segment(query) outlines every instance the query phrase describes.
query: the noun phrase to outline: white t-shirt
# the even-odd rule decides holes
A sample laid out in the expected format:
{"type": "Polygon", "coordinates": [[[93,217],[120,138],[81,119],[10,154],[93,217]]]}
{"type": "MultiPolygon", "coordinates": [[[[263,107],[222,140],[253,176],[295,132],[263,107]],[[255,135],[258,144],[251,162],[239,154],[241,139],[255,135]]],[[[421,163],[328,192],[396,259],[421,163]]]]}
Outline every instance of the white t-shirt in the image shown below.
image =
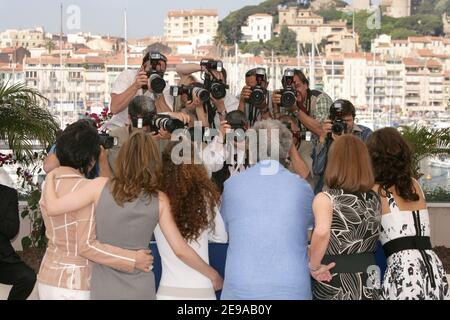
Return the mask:
{"type": "MultiPolygon", "coordinates": [[[[138,73],[139,73],[139,69],[135,70],[124,70],[117,78],[113,85],[111,93],[114,94],[121,94],[127,90],[134,82],[138,73]]],[[[112,117],[108,123],[108,128],[109,125],[122,127],[128,123],[128,107],[123,110],[112,117]]],[[[169,107],[173,109],[173,104],[168,102],[173,101],[173,97],[170,96],[170,87],[167,85],[163,92],[164,97],[169,107]]],[[[155,94],[150,92],[139,89],[135,96],[145,95],[149,97],[154,100],[157,98],[155,94]]]]}
{"type": "MultiPolygon", "coordinates": [[[[236,97],[231,94],[229,90],[226,91],[226,95],[224,98],[224,103],[226,112],[229,113],[232,111],[238,110],[239,106],[239,101],[236,97]]],[[[220,118],[218,113],[216,113],[214,120],[215,127],[218,129],[220,128],[220,118]]]]}

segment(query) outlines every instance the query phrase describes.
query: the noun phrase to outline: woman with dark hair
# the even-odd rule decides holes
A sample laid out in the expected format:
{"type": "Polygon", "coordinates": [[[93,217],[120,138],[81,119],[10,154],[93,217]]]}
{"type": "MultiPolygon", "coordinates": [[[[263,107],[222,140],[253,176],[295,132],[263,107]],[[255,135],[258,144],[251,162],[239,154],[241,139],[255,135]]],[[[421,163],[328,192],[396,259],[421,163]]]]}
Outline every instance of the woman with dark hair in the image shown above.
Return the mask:
{"type": "MultiPolygon", "coordinates": [[[[129,139],[121,148],[116,163],[116,174],[110,183],[106,178],[99,178],[87,182],[85,186],[76,191],[58,199],[56,194],[52,174],[47,177],[48,185],[45,189],[45,203],[49,214],[56,215],[88,205],[92,205],[92,215],[96,214],[98,239],[103,242],[134,249],[148,248],[154,229],[158,223],[175,255],[185,263],[205,276],[210,281],[213,288],[219,290],[222,286],[223,281],[219,274],[212,268],[186,243],[178,230],[172,214],[169,201],[165,193],[159,191],[161,169],[159,151],[151,135],[138,130],[131,135],[129,139]]],[[[155,298],[155,282],[153,272],[135,272],[130,274],[119,272],[108,267],[96,264],[93,269],[91,285],[91,299],[113,300],[128,299],[150,300],[155,298]]]]}
{"type": "Polygon", "coordinates": [[[381,208],[379,196],[371,190],[374,184],[374,179],[367,148],[360,138],[353,135],[344,135],[337,138],[333,143],[328,156],[328,163],[325,174],[325,181],[330,189],[317,195],[313,203],[313,210],[315,218],[315,226],[311,240],[310,255],[310,266],[311,275],[315,279],[313,291],[314,299],[327,300],[377,300],[379,293],[380,275],[376,266],[375,255],[380,229],[380,220],[381,208]]]}
{"type": "MultiPolygon", "coordinates": [[[[193,145],[185,140],[182,144],[186,150],[191,150],[191,156],[184,156],[181,163],[171,158],[180,155],[175,153],[178,143],[172,142],[167,146],[162,155],[163,165],[161,184],[161,191],[167,194],[176,224],[182,236],[205,262],[209,264],[208,247],[208,240],[215,242],[224,242],[228,239],[223,220],[217,209],[219,205],[220,195],[215,185],[209,178],[205,167],[201,164],[195,164],[195,153],[193,153],[193,145]]],[[[155,230],[155,236],[162,262],[162,275],[157,294],[157,300],[181,300],[192,299],[211,300],[216,299],[214,288],[208,278],[184,263],[173,252],[159,226],[155,230]]]]}
{"type": "Polygon", "coordinates": [[[447,278],[441,262],[437,256],[432,250],[430,239],[430,222],[425,197],[418,182],[413,178],[412,169],[412,156],[410,148],[397,130],[393,128],[383,128],[373,133],[367,143],[372,160],[375,176],[375,183],[374,190],[380,195],[382,204],[382,216],[381,221],[382,227],[380,238],[387,261],[387,266],[382,287],[382,295],[383,299],[402,300],[440,300],[449,298],[449,288],[447,278]]]}
{"type": "Polygon", "coordinates": [[[92,168],[100,153],[100,140],[96,130],[88,121],[79,121],[67,127],[57,139],[57,155],[61,166],[53,170],[44,184],[44,189],[40,203],[48,241],[47,249],[38,273],[38,285],[39,295],[42,300],[81,300],[90,299],[90,282],[92,265],[90,261],[107,265],[118,270],[131,273],[139,269],[147,273],[153,259],[148,254],[147,248],[134,248],[143,250],[132,250],[120,249],[127,246],[101,243],[96,240],[95,218],[93,214],[93,207],[87,203],[82,204],[76,197],[78,205],[71,208],[63,206],[62,214],[58,216],[52,216],[51,205],[47,199],[49,185],[53,186],[53,178],[57,178],[57,186],[52,188],[53,195],[57,192],[59,196],[72,195],[76,193],[87,184],[88,180],[84,177],[92,168]]]}

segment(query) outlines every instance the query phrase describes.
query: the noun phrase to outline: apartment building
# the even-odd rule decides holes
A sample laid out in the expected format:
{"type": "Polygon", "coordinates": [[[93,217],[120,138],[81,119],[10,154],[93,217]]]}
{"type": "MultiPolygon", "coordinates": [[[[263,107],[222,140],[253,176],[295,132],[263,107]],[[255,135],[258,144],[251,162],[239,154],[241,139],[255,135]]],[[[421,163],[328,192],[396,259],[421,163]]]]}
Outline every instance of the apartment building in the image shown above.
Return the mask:
{"type": "Polygon", "coordinates": [[[266,42],[272,38],[272,34],[273,28],[272,29],[273,21],[273,17],[268,14],[259,13],[249,16],[245,25],[241,27],[242,36],[241,41],[254,42],[260,42],[258,41],[266,42]]]}
{"type": "MultiPolygon", "coordinates": [[[[346,46],[353,48],[358,46],[358,42],[357,37],[353,38],[353,33],[348,30],[347,27],[346,22],[341,20],[337,21],[331,21],[325,24],[323,17],[316,14],[309,9],[301,9],[297,7],[278,6],[278,24],[274,27],[274,32],[279,34],[282,27],[286,26],[291,30],[295,32],[297,36],[297,42],[304,43],[320,43],[322,40],[327,39],[336,35],[340,35],[339,39],[334,41],[346,46]]],[[[341,49],[341,51],[345,51],[345,49],[341,49]]]]}
{"type": "Polygon", "coordinates": [[[46,41],[45,36],[44,29],[41,27],[37,27],[33,29],[20,29],[22,30],[14,29],[9,29],[5,31],[0,33],[0,48],[14,47],[18,47],[29,48],[34,47],[45,46],[46,41]]]}
{"type": "Polygon", "coordinates": [[[164,26],[164,35],[167,41],[189,40],[200,35],[207,35],[212,40],[216,35],[218,24],[218,14],[217,10],[196,9],[198,10],[181,10],[169,11],[165,19],[164,26]]]}
{"type": "Polygon", "coordinates": [[[10,85],[18,84],[19,83],[23,83],[24,81],[23,65],[19,64],[1,63],[0,61],[0,83],[7,83],[10,85]]]}

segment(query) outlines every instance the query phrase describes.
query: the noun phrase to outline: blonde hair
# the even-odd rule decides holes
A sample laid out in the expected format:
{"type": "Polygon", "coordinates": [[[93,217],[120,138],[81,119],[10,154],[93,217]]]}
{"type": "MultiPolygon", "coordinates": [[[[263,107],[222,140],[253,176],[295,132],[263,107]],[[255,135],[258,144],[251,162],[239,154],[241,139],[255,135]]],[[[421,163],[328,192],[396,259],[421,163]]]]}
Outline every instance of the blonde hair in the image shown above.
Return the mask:
{"type": "Polygon", "coordinates": [[[140,130],[133,133],[122,147],[119,152],[115,165],[115,176],[112,181],[112,194],[117,204],[121,206],[126,202],[130,202],[136,199],[143,193],[146,195],[151,195],[156,193],[159,186],[161,171],[161,162],[159,149],[150,134],[145,133],[140,130]]]}

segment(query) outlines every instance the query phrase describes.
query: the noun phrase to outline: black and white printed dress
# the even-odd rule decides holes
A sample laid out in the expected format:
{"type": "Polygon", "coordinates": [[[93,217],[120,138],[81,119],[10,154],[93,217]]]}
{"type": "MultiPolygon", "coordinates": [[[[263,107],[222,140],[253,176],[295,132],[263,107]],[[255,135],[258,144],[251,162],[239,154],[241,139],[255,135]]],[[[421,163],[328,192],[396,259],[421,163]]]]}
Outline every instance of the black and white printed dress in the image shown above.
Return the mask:
{"type": "Polygon", "coordinates": [[[328,255],[337,258],[350,265],[351,269],[360,270],[350,272],[338,270],[342,263],[335,260],[330,260],[336,263],[336,267],[330,270],[333,276],[331,282],[313,282],[313,297],[317,300],[378,300],[381,282],[380,273],[376,265],[374,254],[376,250],[379,237],[381,210],[381,203],[378,194],[372,191],[365,193],[347,193],[340,189],[331,189],[323,193],[330,198],[333,208],[333,212],[329,244],[323,262],[329,264],[325,260],[328,255]],[[358,261],[348,261],[352,256],[368,255],[373,257],[373,264],[358,266],[358,261]]]}
{"type": "MultiPolygon", "coordinates": [[[[382,294],[381,298],[387,300],[449,300],[449,287],[445,271],[439,258],[431,249],[427,250],[414,250],[404,250],[391,254],[387,259],[387,268],[384,277],[382,287],[382,294]]],[[[404,237],[419,237],[423,239],[430,237],[430,226],[428,209],[413,211],[401,211],[398,207],[392,194],[387,191],[387,199],[389,203],[390,213],[382,215],[381,226],[380,240],[384,248],[390,241],[404,237]]]]}

